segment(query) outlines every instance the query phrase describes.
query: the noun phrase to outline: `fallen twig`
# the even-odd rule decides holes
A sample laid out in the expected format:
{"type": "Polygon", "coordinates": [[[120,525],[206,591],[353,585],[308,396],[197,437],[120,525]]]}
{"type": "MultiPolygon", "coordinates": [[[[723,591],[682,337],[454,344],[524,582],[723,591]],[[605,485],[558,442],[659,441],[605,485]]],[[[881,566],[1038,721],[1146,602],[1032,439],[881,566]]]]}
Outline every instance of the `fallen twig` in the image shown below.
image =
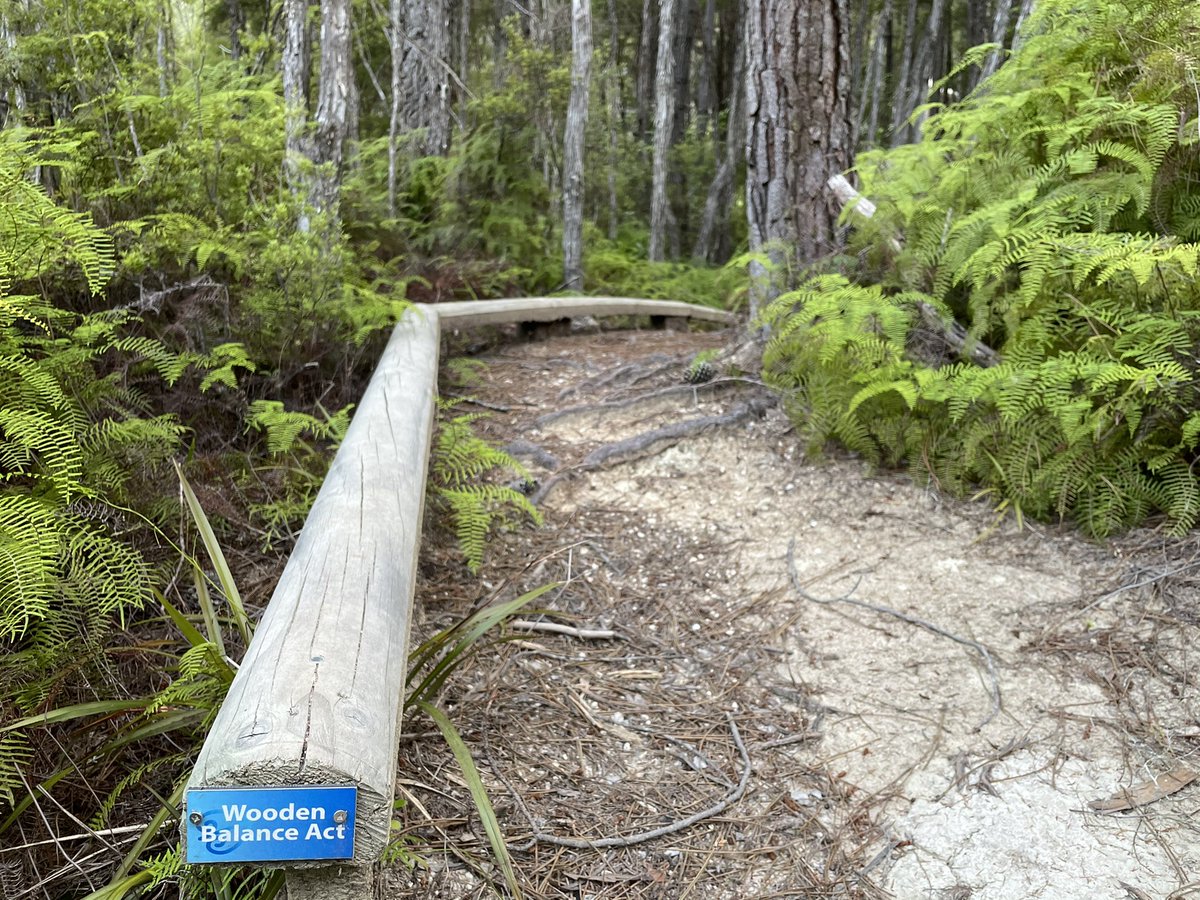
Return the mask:
{"type": "Polygon", "coordinates": [[[543,621],[515,620],[509,623],[511,627],[518,630],[551,633],[569,636],[584,640],[604,640],[615,639],[619,637],[616,632],[608,629],[584,629],[553,622],[543,621]]]}
{"type": "Polygon", "coordinates": [[[612,400],[570,407],[545,414],[535,420],[535,426],[540,429],[561,419],[572,416],[623,409],[656,399],[681,394],[688,395],[700,390],[708,390],[715,387],[741,383],[744,379],[719,378],[697,385],[683,384],[675,385],[617,400],[612,400]]]}
{"type": "Polygon", "coordinates": [[[990,683],[991,708],[988,714],[972,731],[978,732],[998,715],[1001,708],[1001,697],[998,678],[991,654],[984,645],[972,639],[959,636],[927,621],[892,608],[855,599],[851,596],[857,588],[858,582],[843,596],[832,598],[819,598],[807,592],[800,583],[795,564],[795,537],[789,543],[787,558],[789,578],[794,590],[805,599],[821,605],[844,603],[896,618],[902,621],[946,638],[975,650],[984,662],[990,683]]]}
{"type": "Polygon", "coordinates": [[[692,815],[655,829],[626,836],[616,836],[591,840],[563,837],[534,831],[532,842],[582,850],[628,847],[682,831],[700,822],[720,814],[742,798],[748,785],[752,767],[748,752],[732,715],[726,713],[727,722],[742,763],[742,771],[738,784],[717,803],[692,815]]]}

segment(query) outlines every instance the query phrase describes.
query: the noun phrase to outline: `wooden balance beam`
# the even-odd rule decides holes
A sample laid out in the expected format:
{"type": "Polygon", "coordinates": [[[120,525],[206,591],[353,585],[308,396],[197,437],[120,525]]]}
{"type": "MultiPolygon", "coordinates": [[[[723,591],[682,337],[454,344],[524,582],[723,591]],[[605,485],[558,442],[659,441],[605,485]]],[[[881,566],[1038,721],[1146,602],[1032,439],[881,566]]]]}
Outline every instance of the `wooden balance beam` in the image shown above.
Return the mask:
{"type": "Polygon", "coordinates": [[[286,869],[289,900],[357,900],[374,896],[374,871],[390,836],[417,558],[421,535],[428,460],[435,419],[440,329],[589,316],[688,317],[733,324],[736,317],[722,311],[677,302],[622,298],[527,298],[415,306],[406,310],[390,338],[199,755],[187,786],[181,829],[188,863],[260,865],[286,869]]]}

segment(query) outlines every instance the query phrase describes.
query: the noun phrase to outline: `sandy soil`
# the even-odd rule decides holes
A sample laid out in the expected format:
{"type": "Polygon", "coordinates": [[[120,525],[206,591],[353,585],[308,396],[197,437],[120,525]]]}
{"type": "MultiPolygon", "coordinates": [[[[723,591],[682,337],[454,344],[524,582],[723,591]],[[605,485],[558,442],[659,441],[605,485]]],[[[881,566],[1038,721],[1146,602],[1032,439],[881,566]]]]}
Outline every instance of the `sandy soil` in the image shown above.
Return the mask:
{"type": "MultiPolygon", "coordinates": [[[[1198,744],[1192,665],[1196,634],[1195,547],[1147,532],[1103,548],[1062,530],[998,520],[986,504],[952,501],[897,474],[876,474],[849,458],[807,459],[778,410],[646,449],[634,458],[596,468],[583,465],[589,452],[669,425],[732,412],[763,396],[755,386],[733,381],[668,391],[696,351],[720,345],[724,335],[621,331],[499,346],[479,356],[489,367],[480,386],[448,389],[499,407],[484,427],[496,441],[515,444],[543,485],[545,526],[500,535],[481,580],[466,578],[442,535],[429,535],[416,640],[480,606],[554,580],[542,620],[613,631],[613,639],[584,639],[518,627],[459,672],[442,701],[463,730],[491,790],[524,887],[530,897],[664,897],[1131,898],[1200,897],[1200,830],[1193,824],[1194,786],[1163,796],[1145,781],[1168,771],[1187,782],[1198,744]],[[1141,806],[1103,816],[1088,806],[1132,787],[1141,806]]],[[[478,822],[447,750],[419,720],[401,752],[406,836],[426,864],[392,869],[391,896],[484,896],[494,874],[478,822]]]]}

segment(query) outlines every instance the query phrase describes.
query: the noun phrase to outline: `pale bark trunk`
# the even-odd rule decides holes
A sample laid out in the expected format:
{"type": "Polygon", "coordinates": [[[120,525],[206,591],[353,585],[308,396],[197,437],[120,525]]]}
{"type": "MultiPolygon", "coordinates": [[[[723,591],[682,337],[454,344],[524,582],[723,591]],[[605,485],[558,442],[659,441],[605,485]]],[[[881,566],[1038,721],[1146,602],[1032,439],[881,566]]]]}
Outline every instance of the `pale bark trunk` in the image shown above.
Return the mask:
{"type": "Polygon", "coordinates": [[[308,0],[284,0],[285,41],[283,55],[283,90],[285,105],[285,171],[289,185],[293,192],[302,192],[302,162],[307,156],[305,137],[308,114],[308,85],[311,61],[311,45],[307,25],[308,0]]]}
{"type": "Polygon", "coordinates": [[[673,127],[673,91],[674,87],[673,32],[676,0],[661,0],[659,11],[659,30],[655,85],[655,116],[649,249],[649,260],[660,261],[665,258],[665,245],[669,211],[667,196],[668,155],[673,127]]]}
{"type": "Polygon", "coordinates": [[[1025,31],[1025,23],[1033,11],[1034,0],[1022,0],[1016,23],[1014,27],[1014,35],[1011,50],[1013,54],[1017,53],[1026,38],[1025,31]]]}
{"type": "Polygon", "coordinates": [[[423,150],[427,155],[443,155],[448,151],[450,130],[448,61],[449,39],[447,0],[406,0],[403,29],[402,94],[401,128],[405,131],[423,130],[425,135],[423,150]]]}
{"type": "Polygon", "coordinates": [[[883,89],[887,74],[886,63],[887,43],[894,9],[892,0],[886,0],[885,6],[878,19],[872,62],[874,67],[875,77],[867,87],[870,91],[870,111],[866,127],[866,141],[871,146],[875,146],[878,140],[878,131],[883,99],[883,89]]]}
{"type": "Polygon", "coordinates": [[[356,113],[357,99],[351,49],[351,0],[321,0],[321,64],[317,106],[311,156],[315,169],[310,192],[310,203],[316,211],[332,216],[336,215],[348,139],[356,113]]]}
{"type": "Polygon", "coordinates": [[[572,0],[572,83],[564,135],[563,220],[564,283],[568,290],[583,291],[582,235],[584,165],[584,142],[588,110],[590,67],[592,48],[590,0],[572,0]]]}
{"type": "Polygon", "coordinates": [[[1012,0],[998,0],[992,25],[990,40],[999,46],[996,50],[989,54],[979,75],[979,81],[988,78],[997,70],[1003,58],[1003,51],[1012,9],[1012,0]]]}
{"type": "Polygon", "coordinates": [[[389,217],[394,219],[397,213],[396,192],[398,157],[398,141],[401,111],[403,60],[403,11],[402,0],[389,0],[389,24],[388,33],[391,67],[391,96],[389,124],[387,192],[389,217]]]}
{"type": "Polygon", "coordinates": [[[757,0],[748,8],[746,26],[747,70],[747,212],[751,250],[765,253],[771,265],[752,264],[751,317],[788,283],[787,270],[793,260],[805,266],[837,247],[837,207],[825,188],[828,178],[848,167],[850,159],[848,28],[845,0],[757,0]]]}

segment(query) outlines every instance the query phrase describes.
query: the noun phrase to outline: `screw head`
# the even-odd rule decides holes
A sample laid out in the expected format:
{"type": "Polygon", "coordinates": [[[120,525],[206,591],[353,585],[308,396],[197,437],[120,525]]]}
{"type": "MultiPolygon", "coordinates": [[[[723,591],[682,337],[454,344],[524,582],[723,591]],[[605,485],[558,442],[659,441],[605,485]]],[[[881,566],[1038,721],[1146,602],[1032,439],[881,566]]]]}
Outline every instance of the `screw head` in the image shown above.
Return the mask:
{"type": "Polygon", "coordinates": [[[194,825],[198,826],[202,823],[203,817],[200,812],[192,812],[189,816],[189,821],[194,825]]]}
{"type": "Polygon", "coordinates": [[[339,810],[334,813],[333,819],[336,824],[344,824],[348,818],[348,813],[344,810],[339,810]]]}

